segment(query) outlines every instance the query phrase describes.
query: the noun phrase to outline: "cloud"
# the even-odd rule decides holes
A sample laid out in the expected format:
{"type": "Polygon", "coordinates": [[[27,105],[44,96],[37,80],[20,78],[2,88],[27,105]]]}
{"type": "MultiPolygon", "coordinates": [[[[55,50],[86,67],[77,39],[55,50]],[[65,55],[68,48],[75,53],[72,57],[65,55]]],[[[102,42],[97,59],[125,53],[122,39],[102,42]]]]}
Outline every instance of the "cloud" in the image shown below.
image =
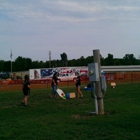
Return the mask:
{"type": "MultiPolygon", "coordinates": [[[[5,0],[1,1],[0,8],[0,45],[4,48],[11,50],[12,47],[19,54],[26,54],[25,48],[29,48],[28,56],[33,55],[34,59],[42,57],[46,52],[51,51],[56,54],[54,56],[60,56],[56,53],[62,53],[63,51],[70,54],[70,58],[75,57],[79,57],[83,55],[87,56],[95,47],[101,49],[104,54],[111,51],[115,53],[118,46],[128,46],[128,50],[133,45],[139,46],[139,39],[140,7],[140,1],[136,0],[116,0],[118,1],[110,0],[57,0],[5,0]],[[40,48],[43,55],[37,56],[35,52],[38,52],[40,48]],[[73,52],[70,50],[75,50],[73,52]],[[31,52],[35,53],[30,54],[31,52]],[[56,50],[56,52],[52,51],[56,50]]],[[[121,52],[121,54],[125,52],[126,48],[121,52]]],[[[5,49],[4,52],[9,51],[5,49]]]]}
{"type": "Polygon", "coordinates": [[[36,21],[42,20],[46,21],[47,20],[51,21],[52,20],[59,21],[57,20],[71,22],[85,21],[89,20],[89,21],[93,20],[93,21],[105,19],[110,18],[115,18],[114,14],[115,15],[119,17],[122,13],[123,12],[127,15],[126,11],[127,12],[138,12],[140,11],[140,7],[136,5],[131,5],[127,3],[123,5],[118,5],[120,4],[115,5],[115,1],[113,4],[113,2],[109,3],[108,1],[81,1],[68,1],[60,0],[56,1],[48,0],[42,0],[38,1],[34,0],[35,1],[32,0],[28,1],[17,1],[13,3],[13,1],[10,1],[2,2],[0,9],[5,17],[15,20],[38,20],[36,21]]]}

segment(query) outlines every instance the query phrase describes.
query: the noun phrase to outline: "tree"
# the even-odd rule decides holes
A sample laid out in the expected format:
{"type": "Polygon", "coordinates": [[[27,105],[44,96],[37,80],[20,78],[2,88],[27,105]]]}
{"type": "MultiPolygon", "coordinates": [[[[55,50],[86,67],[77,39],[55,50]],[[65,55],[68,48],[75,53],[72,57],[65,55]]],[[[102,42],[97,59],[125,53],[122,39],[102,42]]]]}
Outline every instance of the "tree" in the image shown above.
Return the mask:
{"type": "Polygon", "coordinates": [[[3,68],[4,72],[10,72],[11,70],[11,61],[5,61],[4,64],[4,70],[3,68]]]}
{"type": "Polygon", "coordinates": [[[105,60],[100,53],[100,60],[101,66],[104,66],[105,64],[105,60]]]}
{"type": "Polygon", "coordinates": [[[4,71],[4,61],[2,60],[0,60],[0,72],[4,71]]]}
{"type": "Polygon", "coordinates": [[[107,66],[112,65],[114,65],[113,56],[112,54],[108,54],[108,56],[109,57],[105,58],[105,63],[107,66]]]}
{"type": "Polygon", "coordinates": [[[61,54],[60,54],[63,65],[63,66],[67,66],[67,54],[65,53],[61,54]]]}
{"type": "Polygon", "coordinates": [[[32,64],[31,68],[33,69],[36,68],[34,69],[39,68],[40,68],[40,66],[39,61],[33,61],[32,64]]]}
{"type": "MultiPolygon", "coordinates": [[[[16,58],[15,61],[12,62],[12,70],[13,72],[20,71],[26,71],[30,69],[43,68],[49,68],[49,61],[44,62],[42,61],[33,61],[29,58],[24,58],[20,56],[16,58]]],[[[138,59],[135,58],[133,54],[127,54],[122,58],[113,58],[113,56],[112,54],[108,54],[108,57],[105,58],[104,59],[100,53],[101,66],[105,66],[120,65],[140,65],[140,56],[138,56],[138,59]]],[[[67,60],[67,54],[65,53],[62,54],[60,54],[61,58],[61,60],[52,60],[52,66],[54,67],[58,67],[67,66],[67,63],[69,63],[69,66],[73,67],[76,66],[86,66],[90,63],[94,63],[93,56],[89,56],[86,58],[83,57],[85,56],[82,56],[78,59],[67,60]]],[[[10,72],[11,70],[11,61],[8,61],[0,60],[0,72],[10,72]]]]}
{"type": "Polygon", "coordinates": [[[136,59],[133,54],[126,54],[123,58],[123,65],[135,65],[137,63],[136,60],[136,59]]]}
{"type": "Polygon", "coordinates": [[[85,60],[84,56],[81,56],[79,60],[78,58],[78,66],[85,66],[85,60]]]}
{"type": "Polygon", "coordinates": [[[115,66],[120,65],[121,65],[121,63],[120,59],[116,58],[114,60],[114,65],[117,65],[115,66]]]}
{"type": "Polygon", "coordinates": [[[25,58],[25,63],[26,65],[25,70],[29,70],[30,69],[32,64],[32,60],[29,58],[25,58]]]}
{"type": "Polygon", "coordinates": [[[14,70],[17,71],[22,71],[29,70],[30,69],[32,64],[32,60],[29,58],[22,58],[20,55],[15,61],[14,66],[14,70]]]}

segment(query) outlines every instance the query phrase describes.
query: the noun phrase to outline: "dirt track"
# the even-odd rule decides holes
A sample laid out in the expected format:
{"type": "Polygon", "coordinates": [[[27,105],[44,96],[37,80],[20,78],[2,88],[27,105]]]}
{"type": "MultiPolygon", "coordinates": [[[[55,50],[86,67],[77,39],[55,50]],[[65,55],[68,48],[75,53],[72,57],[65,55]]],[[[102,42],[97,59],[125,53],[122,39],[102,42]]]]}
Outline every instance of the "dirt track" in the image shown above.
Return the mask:
{"type": "MultiPolygon", "coordinates": [[[[0,84],[0,92],[5,91],[18,91],[22,90],[22,84],[8,84],[10,85],[6,84],[0,84]]],[[[31,84],[31,89],[33,90],[34,89],[38,89],[44,88],[48,89],[46,88],[51,88],[51,84],[50,83],[48,84],[31,84]]],[[[59,82],[59,87],[60,87],[64,86],[62,87],[67,86],[65,87],[71,86],[75,86],[75,82],[68,82],[70,83],[65,82],[61,82],[60,84],[59,82]]]]}
{"type": "MultiPolygon", "coordinates": [[[[22,90],[22,85],[20,84],[17,84],[13,85],[0,85],[0,92],[5,91],[17,91],[22,90]]],[[[36,89],[43,88],[47,88],[46,84],[33,84],[35,85],[31,85],[31,89],[36,89]]]]}

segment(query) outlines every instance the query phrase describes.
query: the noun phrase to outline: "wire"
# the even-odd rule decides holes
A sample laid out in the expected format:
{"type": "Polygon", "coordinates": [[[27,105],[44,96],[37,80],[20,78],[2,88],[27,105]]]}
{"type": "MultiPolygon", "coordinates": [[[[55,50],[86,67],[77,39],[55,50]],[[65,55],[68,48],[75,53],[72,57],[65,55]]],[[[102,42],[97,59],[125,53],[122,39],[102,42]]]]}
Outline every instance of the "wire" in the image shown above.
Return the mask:
{"type": "Polygon", "coordinates": [[[93,82],[90,83],[91,87],[91,97],[94,98],[93,88],[95,88],[94,84],[93,83],[93,82]]]}

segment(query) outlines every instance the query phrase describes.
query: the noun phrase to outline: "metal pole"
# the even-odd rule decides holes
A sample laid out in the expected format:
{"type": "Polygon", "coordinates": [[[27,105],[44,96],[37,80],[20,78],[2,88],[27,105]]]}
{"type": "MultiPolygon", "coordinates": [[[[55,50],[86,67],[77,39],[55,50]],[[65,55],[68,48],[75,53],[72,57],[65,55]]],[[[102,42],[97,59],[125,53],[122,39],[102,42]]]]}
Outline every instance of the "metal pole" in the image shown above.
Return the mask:
{"type": "Polygon", "coordinates": [[[12,49],[11,51],[11,55],[10,53],[11,61],[11,75],[12,73],[12,49]]]}
{"type": "MultiPolygon", "coordinates": [[[[101,91],[101,82],[100,81],[96,81],[95,86],[96,90],[97,94],[96,92],[97,96],[98,108],[98,114],[100,115],[104,114],[104,108],[103,99],[103,95],[101,91]]],[[[93,50],[93,55],[94,63],[98,63],[99,75],[100,78],[101,76],[101,72],[100,57],[100,51],[98,50],[93,50]]]]}
{"type": "Polygon", "coordinates": [[[12,59],[11,61],[11,75],[12,73],[12,59]]]}
{"type": "Polygon", "coordinates": [[[94,93],[95,105],[95,114],[98,114],[98,104],[97,99],[98,99],[96,95],[96,91],[95,82],[94,85],[94,93]]]}
{"type": "Polygon", "coordinates": [[[51,68],[51,51],[49,51],[49,68],[51,68]]]}

